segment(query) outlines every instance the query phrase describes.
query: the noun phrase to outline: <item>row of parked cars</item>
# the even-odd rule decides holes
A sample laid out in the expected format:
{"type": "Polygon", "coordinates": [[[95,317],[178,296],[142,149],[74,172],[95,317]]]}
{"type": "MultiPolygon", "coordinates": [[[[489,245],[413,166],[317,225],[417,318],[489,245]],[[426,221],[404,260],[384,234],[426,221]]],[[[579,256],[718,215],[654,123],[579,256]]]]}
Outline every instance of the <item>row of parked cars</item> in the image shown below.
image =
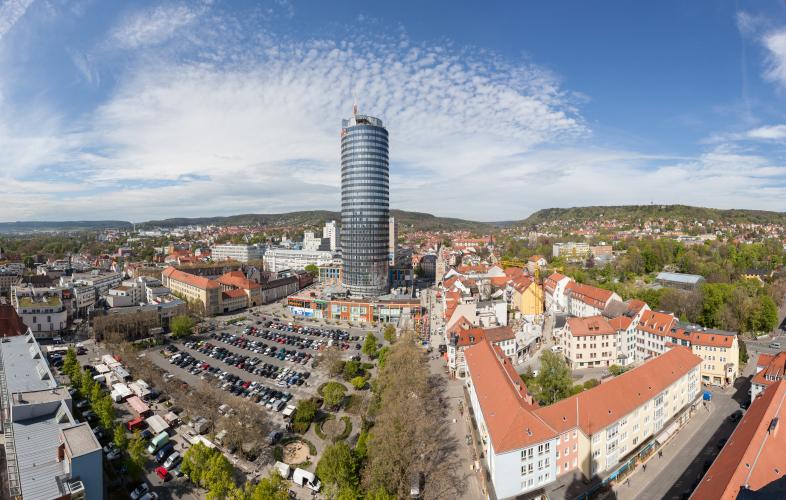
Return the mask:
{"type": "Polygon", "coordinates": [[[246,337],[224,333],[220,334],[212,333],[210,338],[254,353],[277,359],[281,361],[286,361],[298,364],[305,365],[313,358],[313,354],[293,349],[287,349],[286,347],[253,340],[246,337]]]}
{"type": "MultiPolygon", "coordinates": [[[[345,350],[349,349],[352,342],[355,342],[355,348],[360,349],[359,341],[361,340],[360,336],[354,336],[345,330],[307,326],[301,326],[290,324],[271,322],[269,321],[265,323],[265,327],[274,330],[283,334],[290,333],[315,337],[323,339],[316,341],[319,346],[326,345],[335,346],[345,350]]],[[[272,330],[263,330],[266,332],[272,330]]]]}
{"type": "MultiPolygon", "coordinates": [[[[170,363],[174,364],[190,371],[202,372],[204,376],[214,377],[217,381],[217,387],[233,394],[250,400],[272,411],[282,412],[287,404],[294,397],[291,393],[271,388],[260,382],[241,379],[238,375],[223,371],[205,361],[198,360],[186,352],[180,352],[170,358],[170,363]]],[[[291,369],[287,368],[280,371],[278,385],[287,386],[282,381],[291,380],[295,373],[291,369]]]]}
{"type": "MultiPolygon", "coordinates": [[[[278,386],[285,387],[289,387],[295,385],[303,385],[304,381],[309,378],[311,373],[307,371],[301,372],[264,362],[257,356],[252,357],[245,355],[234,353],[223,347],[218,346],[206,341],[199,341],[187,346],[211,358],[217,359],[227,364],[244,370],[250,373],[267,378],[276,380],[278,386]]],[[[203,364],[210,366],[207,362],[204,362],[203,364]]]]}

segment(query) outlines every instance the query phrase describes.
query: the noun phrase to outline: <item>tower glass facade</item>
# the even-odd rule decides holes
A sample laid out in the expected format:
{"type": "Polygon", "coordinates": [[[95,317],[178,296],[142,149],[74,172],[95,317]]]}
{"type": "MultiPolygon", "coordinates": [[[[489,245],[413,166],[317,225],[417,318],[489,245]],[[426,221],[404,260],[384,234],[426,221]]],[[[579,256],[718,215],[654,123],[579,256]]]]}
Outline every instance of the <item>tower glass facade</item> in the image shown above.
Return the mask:
{"type": "Polygon", "coordinates": [[[352,117],[342,121],[341,147],[342,201],[341,207],[342,227],[340,232],[343,264],[343,281],[352,295],[373,296],[388,293],[389,184],[388,132],[381,119],[359,114],[355,111],[352,117]]]}

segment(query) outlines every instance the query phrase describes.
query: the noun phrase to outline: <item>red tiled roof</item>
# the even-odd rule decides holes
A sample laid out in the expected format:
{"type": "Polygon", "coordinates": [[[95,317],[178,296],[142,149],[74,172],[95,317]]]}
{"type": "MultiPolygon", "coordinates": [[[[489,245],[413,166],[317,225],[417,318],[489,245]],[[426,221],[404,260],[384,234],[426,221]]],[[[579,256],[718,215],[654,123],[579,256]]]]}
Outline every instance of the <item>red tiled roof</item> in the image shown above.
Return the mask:
{"type": "Polygon", "coordinates": [[[530,278],[522,276],[513,281],[513,288],[520,293],[522,293],[534,283],[530,278]]]}
{"type": "Polygon", "coordinates": [[[625,330],[629,327],[632,322],[632,318],[623,315],[609,320],[609,324],[616,330],[625,330]]]}
{"type": "Polygon", "coordinates": [[[590,436],[623,417],[659,394],[670,385],[701,363],[702,359],[694,354],[686,347],[676,346],[665,353],[592,389],[587,390],[549,406],[540,408],[534,411],[547,423],[561,433],[579,426],[586,436],[590,436]]]}
{"type": "Polygon", "coordinates": [[[531,411],[533,407],[524,383],[514,370],[510,370],[505,366],[511,363],[487,342],[481,342],[465,350],[465,360],[477,395],[483,418],[487,427],[495,453],[502,453],[526,447],[552,439],[556,436],[556,432],[531,411]]]}
{"type": "Polygon", "coordinates": [[[559,273],[553,273],[544,280],[544,290],[552,293],[555,291],[557,283],[567,277],[559,273]]]}
{"type": "Polygon", "coordinates": [[[648,305],[645,302],[637,299],[631,299],[626,302],[628,310],[637,314],[648,305]]]}
{"type": "Polygon", "coordinates": [[[229,298],[235,298],[246,297],[246,294],[244,290],[240,289],[231,289],[233,290],[229,290],[222,292],[223,296],[229,298]]]}
{"type": "Polygon", "coordinates": [[[0,337],[6,337],[22,335],[26,332],[27,328],[12,306],[7,304],[0,304],[0,337]]]}
{"type": "MultiPolygon", "coordinates": [[[[764,368],[754,375],[751,380],[751,383],[766,386],[773,384],[773,383],[786,377],[786,352],[780,352],[775,355],[768,355],[769,361],[764,367],[764,368]]],[[[761,354],[759,363],[761,362],[763,354],[761,354]]],[[[758,367],[762,365],[757,363],[758,367]]]]}
{"type": "Polygon", "coordinates": [[[708,499],[729,500],[737,499],[741,489],[745,487],[753,491],[759,490],[768,484],[783,477],[786,466],[786,429],[781,428],[786,424],[786,382],[780,381],[765,389],[763,394],[754,401],[709,469],[690,498],[698,500],[708,499]],[[775,423],[774,429],[769,428],[775,423]]]}
{"type": "Polygon", "coordinates": [[[677,322],[673,315],[663,312],[650,310],[643,313],[639,322],[637,329],[645,332],[663,336],[671,335],[671,328],[677,322]]]}
{"type": "Polygon", "coordinates": [[[771,354],[765,353],[760,353],[757,360],[757,366],[761,366],[763,367],[767,366],[774,358],[776,356],[771,354]]]}
{"type": "Polygon", "coordinates": [[[489,341],[493,343],[497,343],[506,340],[510,340],[515,339],[515,335],[511,327],[505,326],[500,326],[502,327],[487,328],[483,330],[485,336],[489,341]]]}
{"type": "Polygon", "coordinates": [[[570,331],[573,336],[602,335],[612,335],[616,333],[616,329],[602,316],[595,316],[591,317],[586,317],[582,318],[578,317],[571,317],[567,319],[567,324],[570,331]]]}
{"type": "Polygon", "coordinates": [[[173,267],[167,267],[162,273],[162,275],[170,279],[188,284],[195,287],[203,289],[211,289],[218,288],[221,286],[216,281],[203,277],[194,275],[178,270],[173,267]]]}
{"type": "Polygon", "coordinates": [[[691,344],[694,345],[708,346],[730,348],[733,344],[734,340],[737,336],[733,334],[725,335],[719,333],[692,331],[689,336],[691,344]]]}
{"type": "Polygon", "coordinates": [[[224,274],[216,280],[219,284],[245,289],[254,289],[261,288],[260,284],[253,282],[246,278],[244,274],[240,271],[233,271],[224,274]]]}
{"type": "Polygon", "coordinates": [[[603,309],[614,294],[614,292],[589,285],[576,283],[570,283],[570,291],[571,297],[594,307],[603,309]]]}

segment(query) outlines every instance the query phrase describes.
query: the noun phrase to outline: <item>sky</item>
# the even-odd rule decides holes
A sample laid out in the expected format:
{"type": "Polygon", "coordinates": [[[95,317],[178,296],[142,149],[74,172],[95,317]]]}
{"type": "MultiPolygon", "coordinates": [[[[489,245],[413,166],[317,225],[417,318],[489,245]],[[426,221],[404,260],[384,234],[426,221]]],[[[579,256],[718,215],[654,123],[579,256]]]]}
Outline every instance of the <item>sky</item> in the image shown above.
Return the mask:
{"type": "Polygon", "coordinates": [[[484,221],[518,220],[541,208],[656,203],[786,211],[786,1],[660,1],[462,2],[272,1],[107,2],[96,0],[0,0],[0,221],[121,219],[129,221],[317,209],[340,209],[339,128],[356,101],[361,112],[382,118],[390,131],[391,207],[484,221]]]}

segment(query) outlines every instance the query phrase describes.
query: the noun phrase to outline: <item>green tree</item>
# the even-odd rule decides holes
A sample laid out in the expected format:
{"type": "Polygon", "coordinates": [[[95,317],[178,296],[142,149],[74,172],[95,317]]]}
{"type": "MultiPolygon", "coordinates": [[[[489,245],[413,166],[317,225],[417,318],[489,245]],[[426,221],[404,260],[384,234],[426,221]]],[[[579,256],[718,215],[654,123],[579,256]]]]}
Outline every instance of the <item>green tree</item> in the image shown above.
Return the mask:
{"type": "Polygon", "coordinates": [[[179,315],[172,318],[170,322],[170,329],[174,337],[181,338],[191,334],[195,325],[194,319],[186,315],[179,315]]]}
{"type": "Polygon", "coordinates": [[[80,369],[76,354],[73,348],[69,348],[64,359],[62,369],[63,373],[67,375],[72,382],[78,375],[80,369]]]}
{"type": "Polygon", "coordinates": [[[97,382],[93,378],[92,374],[86,370],[82,370],[80,377],[80,381],[79,390],[83,398],[90,398],[93,393],[93,388],[97,386],[97,382]]]}
{"type": "Polygon", "coordinates": [[[360,373],[361,367],[360,362],[355,360],[349,360],[344,364],[343,371],[343,376],[345,380],[350,380],[355,377],[360,373]]]}
{"type": "Polygon", "coordinates": [[[125,426],[121,423],[118,423],[115,427],[113,433],[113,442],[121,451],[125,451],[129,445],[129,440],[126,434],[125,426]]]}
{"type": "Polygon", "coordinates": [[[313,264],[309,264],[305,266],[304,270],[309,273],[315,278],[319,276],[319,268],[317,265],[313,264]]]}
{"type": "Polygon", "coordinates": [[[364,343],[362,347],[362,352],[368,356],[372,358],[377,354],[377,342],[375,336],[369,332],[366,337],[364,343]]]}
{"type": "Polygon", "coordinates": [[[115,414],[113,402],[108,395],[103,395],[93,404],[93,408],[97,415],[102,426],[106,429],[112,429],[114,424],[115,414]]]}
{"type": "Polygon", "coordinates": [[[358,376],[351,379],[350,382],[355,389],[357,390],[361,390],[365,387],[367,382],[365,378],[361,376],[358,376]]]}
{"type": "Polygon", "coordinates": [[[377,352],[377,359],[379,366],[380,370],[384,368],[387,359],[390,352],[390,346],[384,346],[377,352]]]}
{"type": "Polygon", "coordinates": [[[396,496],[391,494],[387,492],[383,486],[380,486],[375,489],[367,492],[363,500],[395,500],[396,496]]]}
{"type": "Polygon", "coordinates": [[[747,347],[745,342],[739,339],[738,338],[739,346],[739,363],[741,366],[747,363],[748,362],[748,358],[747,347]]]}
{"type": "Polygon", "coordinates": [[[253,500],[289,500],[288,487],[284,479],[279,475],[277,470],[273,470],[269,477],[261,479],[257,485],[252,487],[249,482],[246,487],[250,487],[251,491],[250,495],[246,494],[246,498],[253,500]]]}
{"type": "Polygon", "coordinates": [[[207,499],[224,500],[232,490],[237,488],[232,477],[233,468],[226,456],[217,450],[213,449],[209,457],[205,474],[203,476],[203,480],[208,491],[207,499]]]}
{"type": "Polygon", "coordinates": [[[396,328],[393,324],[387,324],[384,329],[384,337],[386,341],[392,344],[397,339],[396,328]]]}
{"type": "Polygon", "coordinates": [[[133,477],[138,478],[142,475],[146,461],[145,440],[141,437],[141,433],[139,431],[135,431],[128,444],[128,468],[130,473],[133,477]]]}
{"type": "Polygon", "coordinates": [[[322,392],[325,403],[328,407],[336,407],[342,402],[346,392],[346,387],[340,383],[331,381],[325,385],[322,392]]]}
{"type": "Polygon", "coordinates": [[[316,402],[311,399],[308,399],[299,401],[293,416],[293,429],[300,434],[307,432],[309,426],[316,416],[317,408],[316,402]]]}
{"type": "Polygon", "coordinates": [[[316,474],[328,487],[328,491],[336,492],[341,489],[347,487],[356,487],[359,482],[357,461],[352,449],[344,441],[340,441],[325,448],[316,468],[316,474]]]}
{"type": "Polygon", "coordinates": [[[201,442],[195,444],[188,449],[183,456],[182,462],[180,468],[183,473],[189,476],[192,482],[200,486],[206,486],[204,478],[206,474],[208,466],[208,462],[213,451],[201,442]]]}
{"type": "Polygon", "coordinates": [[[545,350],[540,357],[540,370],[535,380],[537,387],[537,392],[536,396],[541,405],[549,405],[554,403],[571,395],[573,384],[569,367],[561,357],[549,350],[545,350]]]}
{"type": "Polygon", "coordinates": [[[623,373],[624,373],[625,369],[621,366],[616,364],[614,364],[609,367],[609,371],[613,376],[617,376],[623,373]]]}

